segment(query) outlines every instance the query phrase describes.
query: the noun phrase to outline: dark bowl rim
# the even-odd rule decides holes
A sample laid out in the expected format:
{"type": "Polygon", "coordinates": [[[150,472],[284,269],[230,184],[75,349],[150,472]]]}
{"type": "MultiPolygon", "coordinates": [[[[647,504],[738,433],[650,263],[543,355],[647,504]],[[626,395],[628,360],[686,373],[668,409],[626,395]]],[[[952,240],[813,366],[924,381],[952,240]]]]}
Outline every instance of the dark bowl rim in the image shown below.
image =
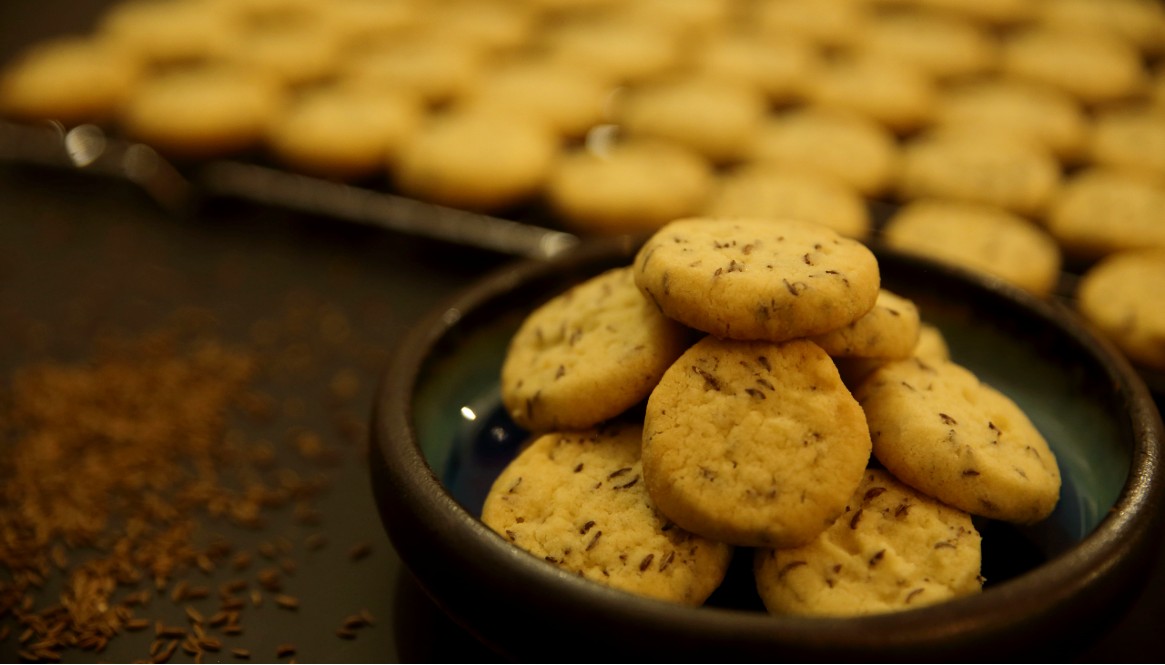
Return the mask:
{"type": "MultiPolygon", "coordinates": [[[[1160,414],[1145,384],[1127,360],[1063,304],[1039,298],[992,277],[870,244],[876,254],[958,279],[1022,309],[1064,333],[1098,360],[1114,390],[1126,394],[1134,440],[1128,477],[1113,507],[1092,532],[1068,551],[1032,571],[1002,582],[979,594],[904,612],[847,618],[773,616],[758,612],[711,607],[693,608],[635,596],[581,579],[543,562],[506,542],[453,499],[426,461],[417,441],[411,418],[413,392],[430,351],[464,319],[466,313],[501,297],[525,281],[623,256],[630,262],[639,240],[623,237],[587,241],[551,260],[525,260],[501,267],[433,309],[398,345],[385,372],[375,402],[372,426],[373,481],[392,488],[394,499],[427,529],[427,537],[458,551],[454,558],[484,574],[505,571],[506,584],[525,589],[557,589],[543,598],[548,610],[592,611],[609,619],[640,622],[644,627],[666,631],[691,631],[745,643],[794,644],[806,648],[844,644],[856,650],[941,648],[953,642],[969,646],[988,635],[1016,636],[1060,617],[1073,597],[1094,592],[1123,570],[1143,566],[1157,539],[1155,526],[1165,492],[1162,470],[1162,426],[1160,414]]],[[[416,551],[383,512],[387,530],[407,566],[414,570],[416,551]]]]}

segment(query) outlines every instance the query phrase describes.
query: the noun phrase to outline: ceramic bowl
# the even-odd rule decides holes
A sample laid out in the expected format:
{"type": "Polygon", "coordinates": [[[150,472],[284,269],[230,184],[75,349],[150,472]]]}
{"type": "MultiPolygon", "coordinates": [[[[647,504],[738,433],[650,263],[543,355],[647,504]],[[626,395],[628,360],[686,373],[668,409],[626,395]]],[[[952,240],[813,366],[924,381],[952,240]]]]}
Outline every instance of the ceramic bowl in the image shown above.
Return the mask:
{"type": "Polygon", "coordinates": [[[1031,297],[996,280],[877,248],[884,287],[915,300],[925,320],[942,329],[954,359],[1017,402],[1047,438],[1058,458],[1063,478],[1062,496],[1054,515],[1036,526],[1023,528],[980,520],[986,586],[981,594],[904,612],[855,618],[813,618],[768,615],[756,594],[747,552],[739,552],[723,585],[703,607],[694,608],[633,596],[571,575],[512,546],[477,519],[488,486],[526,438],[501,409],[497,378],[509,338],[532,308],[573,284],[614,266],[630,265],[636,245],[626,240],[591,242],[553,260],[513,264],[485,278],[439,308],[413,330],[395,352],[376,402],[371,450],[372,482],[384,526],[401,557],[438,606],[499,654],[514,660],[835,661],[1054,658],[1070,658],[1128,602],[1154,551],[1163,495],[1161,418],[1144,383],[1126,361],[1065,307],[1031,297]]]}

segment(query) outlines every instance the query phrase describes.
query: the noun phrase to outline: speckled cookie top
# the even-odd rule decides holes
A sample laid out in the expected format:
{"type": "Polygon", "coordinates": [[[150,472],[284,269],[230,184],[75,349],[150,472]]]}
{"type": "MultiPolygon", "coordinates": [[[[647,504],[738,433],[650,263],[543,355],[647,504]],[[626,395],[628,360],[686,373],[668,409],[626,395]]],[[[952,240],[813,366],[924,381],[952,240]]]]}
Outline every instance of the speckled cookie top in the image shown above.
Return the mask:
{"type": "Polygon", "coordinates": [[[796,220],[764,218],[700,218],[675,220],[653,235],[638,252],[634,264],[635,281],[640,290],[666,315],[696,329],[729,339],[781,341],[826,332],[849,324],[873,308],[881,285],[876,257],[862,243],[842,237],[836,231],[819,224],[796,220]]]}

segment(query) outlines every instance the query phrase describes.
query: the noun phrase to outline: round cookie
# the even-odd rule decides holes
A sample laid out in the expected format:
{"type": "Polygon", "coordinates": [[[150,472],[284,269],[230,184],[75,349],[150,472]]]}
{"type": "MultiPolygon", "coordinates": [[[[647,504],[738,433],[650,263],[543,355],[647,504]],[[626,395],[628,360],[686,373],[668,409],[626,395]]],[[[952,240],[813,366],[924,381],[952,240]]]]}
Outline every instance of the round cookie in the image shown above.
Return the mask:
{"type": "Polygon", "coordinates": [[[582,69],[611,84],[631,84],[661,75],[675,68],[680,59],[680,45],[675,34],[650,24],[635,20],[604,19],[600,17],[587,17],[551,23],[533,45],[544,57],[553,62],[582,69]]]}
{"type": "Polygon", "coordinates": [[[808,338],[834,358],[860,358],[901,359],[910,357],[916,348],[920,332],[920,320],[918,308],[912,301],[882,288],[873,309],[849,325],[827,333],[808,338]]]}
{"type": "Polygon", "coordinates": [[[755,555],[754,571],[758,591],[769,613],[779,615],[855,616],[907,610],[981,592],[981,537],[967,513],[945,505],[904,485],[884,470],[870,469],[845,507],[843,514],[813,542],[793,549],[759,549],[755,555]]]}
{"type": "Polygon", "coordinates": [[[746,16],[746,22],[768,38],[777,40],[791,37],[805,39],[814,44],[825,47],[844,47],[856,41],[865,27],[869,13],[862,3],[845,0],[817,0],[807,3],[796,0],[758,0],[749,6],[746,16]]]}
{"type": "Polygon", "coordinates": [[[237,43],[223,59],[253,69],[289,86],[311,84],[322,80],[334,74],[345,56],[341,34],[337,31],[322,29],[317,16],[308,16],[265,22],[245,28],[239,36],[237,43]]]}
{"type": "Polygon", "coordinates": [[[1101,30],[1043,27],[1027,28],[1005,39],[1002,49],[1001,70],[1008,75],[1053,86],[1073,96],[1085,104],[1096,105],[1127,98],[1138,92],[1145,82],[1143,67],[1139,54],[1131,45],[1101,30]]]}
{"type": "Polygon", "coordinates": [[[713,168],[706,158],[684,147],[657,141],[618,141],[605,146],[600,130],[590,134],[594,146],[566,152],[552,165],[544,193],[552,210],[565,226],[583,233],[598,235],[632,234],[655,231],[672,220],[697,213],[705,202],[714,184],[713,168]]]}
{"type": "Polygon", "coordinates": [[[753,216],[798,219],[820,223],[833,229],[844,236],[861,240],[870,235],[871,221],[865,200],[858,192],[826,175],[767,164],[755,163],[738,167],[721,175],[707,205],[701,214],[710,217],[732,217],[753,216]]]}
{"type": "Polygon", "coordinates": [[[402,193],[426,201],[457,208],[493,212],[524,203],[540,191],[559,149],[559,136],[544,124],[521,115],[486,109],[452,111],[432,118],[402,145],[397,159],[391,164],[393,180],[402,193]]]}
{"type": "Polygon", "coordinates": [[[305,93],[293,100],[271,124],[267,132],[267,145],[279,161],[300,172],[342,179],[351,179],[383,173],[390,156],[395,157],[401,146],[422,124],[423,110],[419,100],[408,94],[393,90],[346,86],[330,86],[305,93]]]}
{"type": "Polygon", "coordinates": [[[1140,174],[1097,168],[1076,173],[1058,193],[1046,221],[1047,229],[1068,255],[1085,259],[1098,258],[1115,251],[1140,248],[1165,248],[1165,224],[1161,224],[1165,201],[1165,186],[1140,174]]]}
{"type": "Polygon", "coordinates": [[[851,54],[833,59],[810,81],[806,95],[808,100],[817,105],[851,111],[865,116],[881,124],[896,133],[910,133],[930,121],[936,107],[938,92],[934,80],[917,67],[898,60],[870,55],[851,54]]]}
{"type": "Polygon", "coordinates": [[[841,380],[832,361],[819,346],[802,339],[779,343],[722,340],[709,335],[685,352],[665,374],[647,402],[643,434],[643,472],[648,491],[659,510],[685,529],[714,539],[742,546],[795,547],[811,541],[838,517],[860,480],[870,457],[870,439],[862,411],[841,380]]]}
{"type": "Polygon", "coordinates": [[[986,24],[992,27],[1006,28],[1022,24],[1033,19],[1038,3],[1027,0],[911,0],[917,6],[946,13],[986,24]]]}
{"type": "Polygon", "coordinates": [[[631,138],[659,139],[683,145],[703,155],[716,164],[735,162],[744,156],[755,133],[767,113],[767,100],[759,90],[747,84],[708,77],[685,76],[643,83],[629,89],[617,98],[612,119],[631,138]]]}
{"type": "Polygon", "coordinates": [[[1128,42],[1146,55],[1159,54],[1165,47],[1165,8],[1157,0],[1107,0],[1100,2],[1093,0],[1056,0],[1052,2],[1035,3],[1039,8],[1037,20],[1046,25],[1068,28],[1102,29],[1128,42]]]}
{"type": "Polygon", "coordinates": [[[510,343],[501,371],[501,396],[508,413],[516,423],[530,431],[542,431],[587,428],[614,417],[645,399],[664,372],[691,342],[689,332],[657,311],[637,290],[629,267],[611,270],[581,284],[543,304],[526,318],[510,343]]]}
{"type": "Polygon", "coordinates": [[[100,18],[94,33],[99,39],[107,39],[114,45],[145,63],[167,65],[188,62],[196,62],[226,56],[239,46],[240,33],[243,25],[238,16],[221,3],[192,0],[124,0],[110,5],[100,18]]]}
{"type": "Polygon", "coordinates": [[[1095,117],[1089,151],[1093,164],[1142,172],[1165,183],[1165,112],[1144,107],[1122,107],[1099,111],[1095,117]]]}
{"type": "Polygon", "coordinates": [[[763,92],[771,103],[780,104],[802,99],[807,84],[820,64],[820,56],[810,43],[791,37],[779,40],[765,39],[754,33],[743,30],[726,30],[713,33],[696,43],[688,67],[699,75],[748,84],[763,92]]]}
{"type": "Polygon", "coordinates": [[[176,157],[193,159],[219,156],[256,147],[262,143],[267,125],[280,113],[284,100],[283,88],[268,78],[240,68],[221,65],[206,65],[161,73],[142,82],[128,98],[118,120],[126,135],[176,157]]]}
{"type": "Polygon", "coordinates": [[[485,66],[484,56],[477,47],[451,40],[439,33],[422,31],[410,31],[347,54],[339,68],[339,78],[356,84],[397,89],[417,94],[433,105],[440,104],[464,94],[485,66]]]}
{"type": "Polygon", "coordinates": [[[723,580],[732,555],[732,547],[684,531],[661,514],[652,503],[641,478],[640,445],[643,430],[639,425],[621,424],[583,432],[546,434],[540,437],[513,460],[494,482],[483,506],[482,521],[502,537],[536,557],[592,581],[640,595],[695,606],[701,605],[723,580]]]}
{"type": "Polygon", "coordinates": [[[825,333],[852,323],[873,308],[880,289],[880,274],[875,256],[867,247],[823,225],[799,220],[767,218],[690,218],[674,221],[654,234],[639,251],[634,262],[636,284],[666,315],[689,326],[723,338],[778,341],[825,333]]]}
{"type": "Polygon", "coordinates": [[[1085,272],[1077,287],[1077,307],[1079,312],[1111,340],[1133,361],[1158,370],[1165,371],[1165,293],[1161,287],[1165,282],[1165,249],[1132,250],[1111,254],[1085,272]]]}
{"type": "MultiPolygon", "coordinates": [[[[950,361],[949,347],[941,330],[934,326],[923,321],[919,325],[918,340],[909,357],[917,358],[928,364],[950,361]]],[[[855,358],[835,357],[834,359],[844,383],[854,392],[861,383],[878,368],[895,359],[873,358],[855,358]]]]}
{"type": "Polygon", "coordinates": [[[942,13],[915,10],[892,12],[875,15],[863,28],[856,48],[878,56],[901,60],[916,67],[941,80],[983,74],[995,67],[998,56],[998,44],[993,35],[979,24],[942,13]]]}
{"type": "Polygon", "coordinates": [[[752,143],[750,160],[824,173],[845,182],[867,197],[881,195],[892,180],[897,167],[898,151],[894,135],[883,126],[865,116],[840,110],[815,107],[803,107],[771,116],[761,125],[752,143]]]}
{"type": "Polygon", "coordinates": [[[537,13],[524,3],[501,0],[446,0],[442,2],[420,4],[424,9],[420,13],[434,30],[440,31],[444,37],[458,43],[469,44],[489,52],[500,53],[518,49],[530,41],[532,32],[537,26],[537,13]]]}
{"type": "Polygon", "coordinates": [[[860,384],[855,395],[865,412],[873,444],[874,457],[899,480],[947,504],[976,515],[1016,523],[1034,523],[1048,517],[1059,500],[1061,479],[1055,455],[1036,427],[1010,398],[984,383],[967,369],[952,362],[929,364],[916,358],[886,363],[860,384]]]}
{"type": "Polygon", "coordinates": [[[989,78],[947,88],[941,98],[934,121],[935,127],[955,129],[980,129],[1040,142],[1062,160],[1073,161],[1080,157],[1086,144],[1089,130],[1088,120],[1078,103],[1070,96],[1056,88],[1027,81],[1003,78],[989,78]]]}
{"type": "Polygon", "coordinates": [[[459,105],[480,105],[507,109],[541,118],[566,137],[575,138],[584,136],[588,130],[603,120],[604,110],[610,91],[602,81],[580,69],[542,61],[533,57],[487,68],[458,101],[459,105]]]}
{"type": "Polygon", "coordinates": [[[884,225],[881,239],[887,246],[996,276],[1040,296],[1050,295],[1059,280],[1062,259],[1059,245],[1045,230],[1027,219],[994,207],[939,200],[920,200],[899,208],[884,225]]]}
{"type": "Polygon", "coordinates": [[[38,43],[23,52],[0,72],[0,112],[6,116],[23,120],[55,119],[68,126],[84,123],[107,120],[115,115],[119,107],[130,94],[142,75],[141,62],[105,41],[80,38],[59,38],[38,43]]]}
{"type": "Polygon", "coordinates": [[[897,187],[898,196],[905,201],[927,198],[936,198],[995,206],[1025,216],[1039,216],[1044,210],[1060,185],[1061,169],[1057,160],[1043,146],[1007,135],[976,131],[973,127],[959,130],[941,131],[917,137],[906,144],[903,149],[897,187]]]}

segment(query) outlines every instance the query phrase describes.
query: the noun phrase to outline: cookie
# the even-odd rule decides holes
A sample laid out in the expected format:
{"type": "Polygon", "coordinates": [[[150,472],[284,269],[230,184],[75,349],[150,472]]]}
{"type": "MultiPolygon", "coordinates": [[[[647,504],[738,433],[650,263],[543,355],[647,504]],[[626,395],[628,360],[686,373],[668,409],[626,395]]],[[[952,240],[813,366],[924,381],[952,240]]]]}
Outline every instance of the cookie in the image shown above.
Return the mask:
{"type": "Polygon", "coordinates": [[[1001,70],[1008,75],[1053,86],[1071,95],[1083,103],[1093,105],[1108,103],[1131,97],[1140,90],[1146,81],[1139,53],[1130,44],[1104,31],[1092,28],[1057,28],[1042,26],[1022,30],[1006,38],[1002,45],[1001,70]]]}
{"type": "Polygon", "coordinates": [[[821,63],[820,55],[808,41],[790,37],[779,40],[766,39],[752,32],[741,30],[722,30],[709,35],[695,44],[687,66],[696,74],[748,84],[761,91],[772,104],[792,103],[803,98],[805,86],[821,63]]]}
{"type": "Polygon", "coordinates": [[[759,90],[747,84],[704,76],[683,76],[643,83],[629,89],[617,98],[612,119],[629,138],[657,139],[680,144],[701,154],[714,163],[721,164],[737,161],[745,155],[751,140],[767,112],[767,100],[759,90]]]}
{"type": "Polygon", "coordinates": [[[934,112],[937,99],[937,87],[933,79],[917,67],[898,60],[870,55],[851,54],[832,59],[807,86],[806,99],[815,105],[846,110],[863,115],[898,133],[909,133],[928,123],[934,112]]]}
{"type": "Polygon", "coordinates": [[[1027,0],[913,0],[913,4],[930,10],[934,10],[982,23],[994,28],[1010,28],[1031,21],[1035,16],[1038,3],[1027,0]]]}
{"type": "Polygon", "coordinates": [[[110,120],[131,93],[142,75],[141,63],[135,58],[104,41],[84,38],[59,38],[38,43],[23,52],[0,72],[0,112],[5,116],[22,120],[56,119],[67,126],[110,120]]]}
{"type": "Polygon", "coordinates": [[[1062,261],[1059,245],[1042,227],[1022,217],[998,208],[950,201],[922,200],[907,205],[897,210],[883,227],[881,240],[889,247],[996,276],[1039,296],[1049,295],[1058,283],[1062,261]]]}
{"type": "Polygon", "coordinates": [[[1141,172],[1165,183],[1165,113],[1145,107],[1122,107],[1102,110],[1096,114],[1089,149],[1091,160],[1096,165],[1141,172]]]}
{"type": "Polygon", "coordinates": [[[240,33],[238,42],[224,59],[243,67],[251,68],[289,86],[313,84],[334,75],[345,57],[344,42],[339,32],[321,29],[318,15],[308,15],[261,23],[244,28],[240,33]]]}
{"type": "Polygon", "coordinates": [[[1165,372],[1165,294],[1160,287],[1165,281],[1165,249],[1121,251],[1110,255],[1086,271],[1079,282],[1076,293],[1078,311],[1122,350],[1133,362],[1165,372]]]}
{"type": "Polygon", "coordinates": [[[532,46],[549,61],[582,69],[613,85],[632,84],[665,74],[675,68],[681,57],[680,43],[677,35],[653,25],[636,20],[603,19],[601,15],[549,23],[532,46]]]}
{"type": "Polygon", "coordinates": [[[508,413],[516,423],[532,432],[589,428],[618,415],[645,399],[671,364],[692,341],[687,330],[662,315],[639,293],[629,267],[615,269],[593,278],[552,299],[531,313],[511,340],[501,371],[501,396],[508,413]]]}
{"type": "Polygon", "coordinates": [[[829,227],[846,237],[864,239],[870,234],[871,222],[867,205],[860,193],[827,175],[760,163],[754,163],[735,168],[721,175],[707,205],[701,214],[710,217],[736,217],[751,216],[799,219],[818,223],[829,227]]]}
{"type": "Polygon", "coordinates": [[[94,32],[96,37],[108,40],[114,45],[145,63],[163,65],[199,62],[226,56],[238,47],[243,25],[238,15],[220,3],[191,0],[125,0],[112,4],[100,17],[94,32]]]}
{"type": "MultiPolygon", "coordinates": [[[[597,138],[590,145],[564,153],[551,167],[544,195],[555,215],[566,227],[585,234],[602,235],[631,234],[653,232],[674,219],[698,213],[712,190],[714,180],[711,162],[701,155],[681,146],[657,141],[614,141],[609,144],[597,138]]],[[[594,132],[592,137],[601,137],[601,132],[594,132]]]]}
{"type": "Polygon", "coordinates": [[[966,19],[942,13],[915,10],[892,12],[876,15],[868,21],[862,30],[855,48],[882,57],[901,60],[941,80],[947,80],[987,73],[995,67],[998,56],[998,43],[994,36],[981,25],[966,19]]]}
{"type": "Polygon", "coordinates": [[[1101,257],[1109,253],[1126,249],[1165,247],[1165,226],[1161,222],[1161,211],[1165,209],[1165,185],[1139,174],[1094,167],[1078,173],[1068,180],[1054,201],[1046,221],[1046,227],[1068,255],[1087,260],[1101,257]]]}
{"type": "Polygon", "coordinates": [[[476,109],[471,111],[449,112],[432,118],[402,145],[392,170],[393,181],[402,193],[425,201],[458,208],[487,212],[497,212],[526,202],[540,191],[560,146],[559,136],[543,123],[512,113],[476,109]]]}
{"type": "Polygon", "coordinates": [[[410,2],[385,2],[381,0],[334,0],[326,3],[318,3],[318,8],[321,13],[321,22],[349,48],[357,50],[373,42],[393,38],[418,26],[424,13],[421,6],[410,2]]]}
{"type": "Polygon", "coordinates": [[[421,13],[433,30],[441,32],[444,37],[458,43],[469,44],[487,53],[502,54],[519,49],[529,42],[536,27],[536,13],[523,3],[508,2],[501,0],[447,0],[443,2],[421,5],[425,8],[421,13]]]}
{"type": "Polygon", "coordinates": [[[638,425],[623,424],[584,432],[547,434],[538,438],[506,467],[490,488],[483,507],[482,521],[506,540],[537,557],[571,573],[608,586],[644,596],[693,606],[701,605],[723,580],[732,554],[732,547],[686,532],[662,515],[654,506],[641,479],[640,444],[643,429],[638,425]]]}
{"type": "Polygon", "coordinates": [[[564,136],[572,139],[584,136],[589,129],[601,123],[604,117],[604,108],[611,91],[601,80],[581,69],[545,62],[533,57],[513,61],[491,67],[474,81],[457,103],[470,106],[480,105],[507,109],[540,118],[564,136]]]}
{"type": "Polygon", "coordinates": [[[471,45],[454,41],[441,33],[421,30],[401,34],[385,40],[379,40],[363,48],[347,53],[336,77],[346,82],[377,87],[387,87],[417,94],[431,104],[438,105],[456,98],[467,90],[486,65],[485,58],[480,49],[471,45]]]}
{"type": "Polygon", "coordinates": [[[1165,7],[1152,0],[1107,0],[1103,2],[1092,0],[1056,0],[1052,2],[1036,3],[1038,7],[1037,21],[1043,24],[1057,27],[1070,28],[1102,29],[1127,42],[1146,55],[1160,54],[1165,47],[1165,7]]]}
{"type": "Polygon", "coordinates": [[[862,115],[840,110],[815,107],[802,107],[772,115],[760,126],[751,144],[750,160],[822,173],[838,179],[854,188],[864,196],[873,197],[883,194],[892,180],[897,167],[898,149],[894,135],[882,125],[862,115]]]}
{"type": "Polygon", "coordinates": [[[1089,132],[1088,120],[1079,103],[1065,92],[1049,86],[1027,81],[997,77],[979,80],[949,87],[943,93],[935,115],[934,124],[937,128],[966,129],[978,129],[1039,142],[1050,150],[1061,160],[1071,162],[1078,160],[1084,151],[1089,132]]]}
{"type": "Polygon", "coordinates": [[[195,159],[221,156],[257,147],[262,144],[267,126],[280,112],[285,98],[282,86],[268,78],[240,68],[223,65],[208,65],[167,71],[144,80],[127,99],[118,120],[126,135],[172,156],[185,159],[195,159]]]}
{"type": "Polygon", "coordinates": [[[941,131],[918,136],[907,143],[903,149],[897,184],[898,197],[904,201],[933,198],[993,206],[1025,216],[1039,216],[1054,196],[1060,183],[1061,173],[1060,165],[1053,155],[1041,145],[1011,136],[968,129],[941,131]]]}
{"type": "Polygon", "coordinates": [[[761,0],[752,4],[747,13],[747,23],[767,37],[779,40],[788,36],[805,39],[821,47],[844,47],[853,43],[865,28],[869,13],[864,5],[848,0],[817,0],[811,3],[805,3],[794,0],[761,0]]]}
{"type": "Polygon", "coordinates": [[[424,113],[420,100],[408,94],[388,89],[379,90],[361,87],[330,86],[306,92],[292,100],[267,129],[267,146],[278,161],[299,172],[339,179],[353,179],[383,174],[391,157],[395,157],[403,144],[422,124],[424,113]]]}
{"type": "Polygon", "coordinates": [[[873,307],[881,284],[876,256],[861,243],[844,237],[828,227],[807,221],[769,218],[690,218],[674,221],[654,234],[641,248],[634,261],[636,285],[665,314],[693,328],[728,339],[780,341],[823,333],[851,324],[873,307]]]}
{"type": "Polygon", "coordinates": [[[876,459],[900,481],[949,505],[983,517],[1024,524],[1034,523],[1047,517],[1058,503],[1061,480],[1056,458],[1043,436],[1013,400],[981,381],[970,371],[952,362],[930,364],[915,358],[884,364],[860,385],[855,394],[866,414],[876,459]]]}
{"type": "Polygon", "coordinates": [[[879,294],[874,308],[849,325],[827,333],[808,338],[834,358],[862,358],[901,359],[910,357],[916,348],[920,330],[919,308],[910,300],[882,288],[879,294]]]}
{"type": "Polygon", "coordinates": [[[869,469],[841,516],[812,543],[792,549],[761,549],[756,552],[754,566],[757,589],[767,610],[774,615],[855,616],[902,611],[981,592],[981,537],[966,512],[952,508],[905,485],[883,470],[869,469]]]}
{"type": "Polygon", "coordinates": [[[870,439],[862,411],[840,378],[832,361],[821,348],[806,339],[778,343],[723,340],[709,335],[685,352],[665,374],[648,399],[643,432],[642,461],[646,489],[661,512],[687,530],[717,540],[743,546],[794,547],[810,542],[838,517],[861,479],[870,455],[870,439]]]}

